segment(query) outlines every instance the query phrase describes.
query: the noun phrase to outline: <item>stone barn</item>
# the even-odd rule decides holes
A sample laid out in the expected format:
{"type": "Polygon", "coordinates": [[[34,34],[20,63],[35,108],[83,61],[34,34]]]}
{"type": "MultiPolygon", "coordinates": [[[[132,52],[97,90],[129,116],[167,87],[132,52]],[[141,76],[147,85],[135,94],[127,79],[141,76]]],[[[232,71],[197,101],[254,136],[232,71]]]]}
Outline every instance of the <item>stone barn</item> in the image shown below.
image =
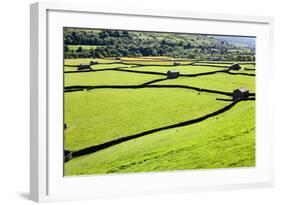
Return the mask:
{"type": "Polygon", "coordinates": [[[171,70],[167,72],[167,78],[170,79],[178,78],[179,76],[179,71],[173,70],[171,70]]]}
{"type": "Polygon", "coordinates": [[[227,68],[230,70],[240,70],[241,68],[242,67],[238,64],[234,64],[230,66],[227,68]]]}
{"type": "Polygon", "coordinates": [[[121,60],[121,57],[116,57],[115,60],[121,60]]]}
{"type": "Polygon", "coordinates": [[[91,69],[90,64],[80,64],[78,68],[78,70],[86,70],[91,69]]]}
{"type": "Polygon", "coordinates": [[[99,63],[96,61],[90,61],[90,65],[95,65],[99,63]]]}
{"type": "Polygon", "coordinates": [[[233,101],[239,100],[241,99],[245,99],[249,97],[249,90],[246,88],[237,88],[239,89],[235,89],[233,92],[233,101]]]}
{"type": "Polygon", "coordinates": [[[173,64],[174,66],[178,66],[181,65],[180,62],[174,62],[173,64]]]}

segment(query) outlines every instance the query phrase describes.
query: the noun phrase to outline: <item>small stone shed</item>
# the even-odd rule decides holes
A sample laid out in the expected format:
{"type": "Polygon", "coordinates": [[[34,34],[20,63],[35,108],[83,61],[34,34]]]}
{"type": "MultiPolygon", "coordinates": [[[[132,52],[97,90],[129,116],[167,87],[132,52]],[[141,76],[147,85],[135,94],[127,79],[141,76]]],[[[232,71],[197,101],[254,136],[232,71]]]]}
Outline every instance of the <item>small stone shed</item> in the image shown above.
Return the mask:
{"type": "Polygon", "coordinates": [[[233,101],[236,101],[241,99],[245,99],[249,97],[249,90],[247,88],[243,87],[241,88],[235,89],[233,92],[233,101]]]}
{"type": "Polygon", "coordinates": [[[99,63],[96,61],[90,61],[90,65],[95,65],[99,63]]]}
{"type": "Polygon", "coordinates": [[[180,73],[178,72],[180,71],[174,70],[169,70],[167,73],[167,78],[170,79],[178,78],[180,73]]]}
{"type": "Polygon", "coordinates": [[[91,69],[90,64],[80,64],[78,68],[78,70],[84,70],[91,69]]]}
{"type": "Polygon", "coordinates": [[[234,64],[228,67],[230,71],[231,70],[240,70],[241,68],[241,66],[240,65],[236,63],[237,64],[234,64]]]}
{"type": "Polygon", "coordinates": [[[172,64],[175,66],[177,66],[181,65],[181,63],[176,61],[172,64]]]}

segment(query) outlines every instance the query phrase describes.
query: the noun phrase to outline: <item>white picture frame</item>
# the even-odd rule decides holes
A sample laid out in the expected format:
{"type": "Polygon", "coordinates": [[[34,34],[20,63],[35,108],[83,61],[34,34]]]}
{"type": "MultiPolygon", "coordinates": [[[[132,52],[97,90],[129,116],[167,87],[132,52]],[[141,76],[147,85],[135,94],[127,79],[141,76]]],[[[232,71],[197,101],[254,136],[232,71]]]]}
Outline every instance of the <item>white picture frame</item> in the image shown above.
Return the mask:
{"type": "Polygon", "coordinates": [[[166,11],[113,8],[98,8],[93,4],[55,3],[40,2],[31,5],[30,26],[30,76],[31,80],[30,87],[30,117],[31,121],[30,134],[30,199],[39,202],[44,201],[65,200],[149,194],[172,193],[195,191],[218,190],[260,187],[273,187],[273,126],[270,120],[273,112],[270,108],[273,94],[271,91],[273,72],[266,72],[265,67],[272,70],[273,31],[273,19],[269,17],[248,16],[180,11],[166,11]],[[136,30],[202,33],[249,35],[257,36],[257,111],[257,145],[256,149],[257,163],[254,168],[204,170],[151,173],[145,173],[110,175],[98,175],[78,177],[63,177],[62,173],[63,165],[63,149],[61,145],[63,133],[62,120],[62,109],[63,103],[62,96],[63,88],[62,84],[63,52],[62,35],[61,31],[64,26],[95,28],[106,28],[136,30]],[[95,21],[98,17],[99,21],[95,21]]]}

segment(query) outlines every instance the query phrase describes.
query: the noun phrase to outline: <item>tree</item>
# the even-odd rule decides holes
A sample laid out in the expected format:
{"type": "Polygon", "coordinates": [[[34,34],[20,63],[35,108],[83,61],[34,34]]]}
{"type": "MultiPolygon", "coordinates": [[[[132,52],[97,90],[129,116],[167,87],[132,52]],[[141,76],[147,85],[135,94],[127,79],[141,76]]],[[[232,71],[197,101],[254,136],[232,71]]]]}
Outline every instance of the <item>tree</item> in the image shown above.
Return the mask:
{"type": "Polygon", "coordinates": [[[69,52],[69,46],[68,45],[64,45],[64,50],[65,52],[69,52]]]}
{"type": "Polygon", "coordinates": [[[76,51],[77,52],[82,52],[83,50],[81,46],[80,45],[76,51]]]}
{"type": "Polygon", "coordinates": [[[128,31],[122,31],[122,35],[124,36],[128,36],[128,31]]]}
{"type": "Polygon", "coordinates": [[[230,61],[251,61],[255,60],[255,49],[241,47],[210,38],[204,35],[189,34],[159,33],[136,32],[116,30],[100,30],[69,28],[64,28],[64,45],[65,56],[70,58],[81,57],[95,57],[128,56],[165,56],[165,55],[169,56],[198,59],[224,58],[230,61]],[[84,49],[83,45],[98,45],[97,49],[84,49]],[[71,47],[67,45],[77,45],[77,47],[71,47]]]}

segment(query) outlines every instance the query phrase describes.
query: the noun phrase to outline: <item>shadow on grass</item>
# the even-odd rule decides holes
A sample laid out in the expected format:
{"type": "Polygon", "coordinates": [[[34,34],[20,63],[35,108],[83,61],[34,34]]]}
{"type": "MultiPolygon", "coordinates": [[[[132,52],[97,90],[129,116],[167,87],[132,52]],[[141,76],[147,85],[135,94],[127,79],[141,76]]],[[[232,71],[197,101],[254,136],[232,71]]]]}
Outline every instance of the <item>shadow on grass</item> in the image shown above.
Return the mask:
{"type": "MultiPolygon", "coordinates": [[[[220,98],[216,98],[216,100],[221,101],[230,101],[230,102],[234,100],[232,99],[228,99],[220,98]]],[[[255,97],[251,97],[253,98],[247,98],[247,100],[255,100],[255,97]]],[[[244,98],[244,100],[245,100],[245,99],[244,98]]]]}
{"type": "Polygon", "coordinates": [[[251,71],[256,71],[256,69],[250,68],[244,68],[244,70],[251,71]]]}
{"type": "Polygon", "coordinates": [[[232,72],[228,72],[228,74],[234,75],[238,75],[251,76],[255,76],[255,74],[248,73],[244,73],[234,72],[236,73],[232,72]]]}

